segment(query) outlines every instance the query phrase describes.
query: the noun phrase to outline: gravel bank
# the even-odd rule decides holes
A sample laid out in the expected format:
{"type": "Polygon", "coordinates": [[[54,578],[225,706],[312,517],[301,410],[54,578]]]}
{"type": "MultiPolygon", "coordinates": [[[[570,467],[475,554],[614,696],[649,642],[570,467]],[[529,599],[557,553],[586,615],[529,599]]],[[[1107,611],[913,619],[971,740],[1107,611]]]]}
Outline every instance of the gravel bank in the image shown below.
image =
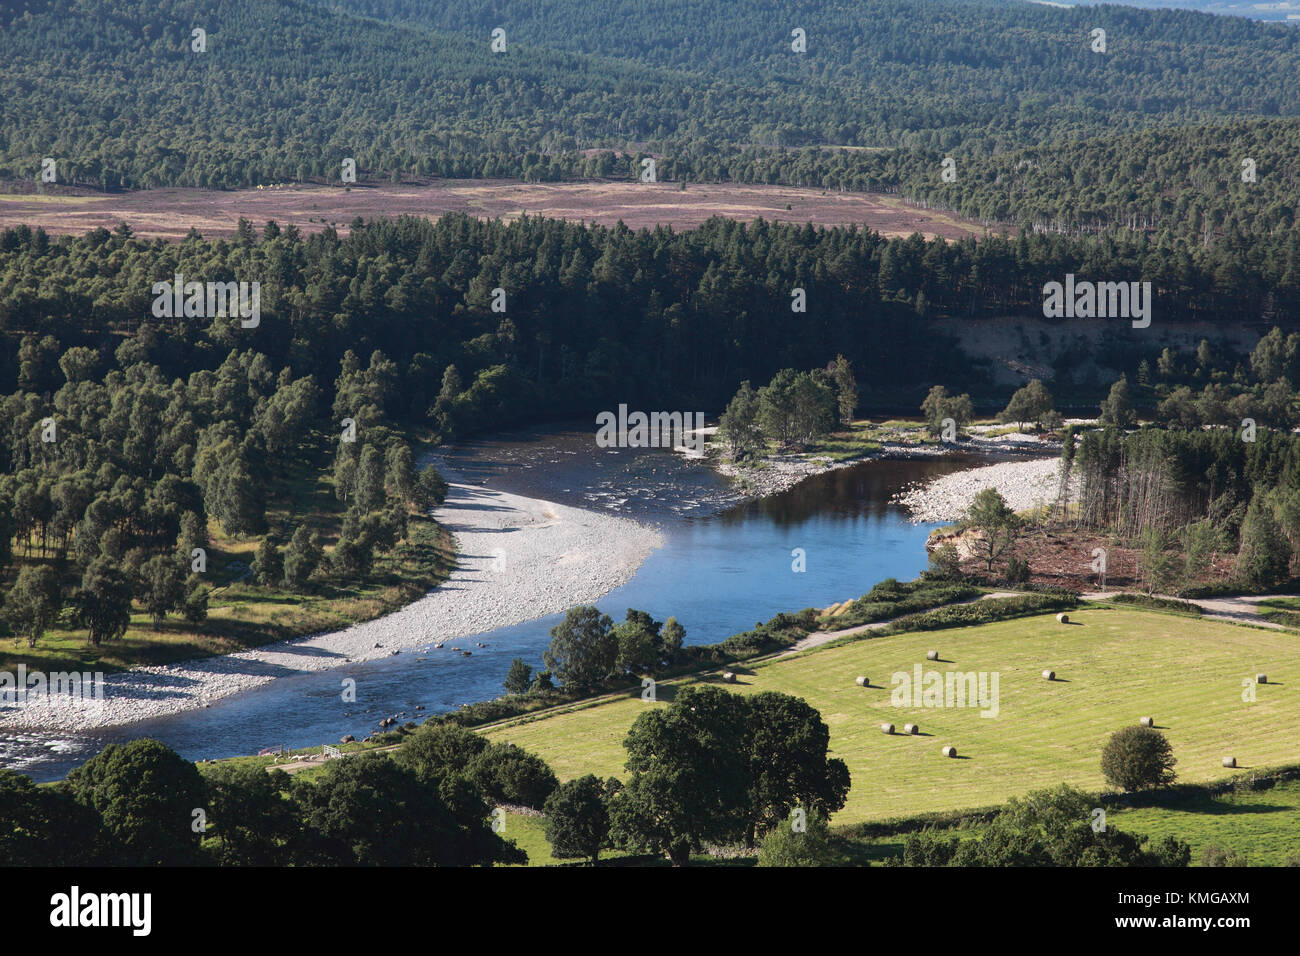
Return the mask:
{"type": "MultiPolygon", "coordinates": [[[[872,460],[943,457],[954,452],[1018,455],[1059,454],[1060,445],[1044,441],[1037,435],[1022,433],[993,436],[983,434],[993,427],[970,428],[968,438],[959,445],[937,445],[884,442],[878,452],[843,461],[798,455],[768,456],[762,459],[762,467],[744,467],[718,455],[712,463],[718,472],[736,482],[744,500],[765,497],[787,491],[808,477],[872,460]]],[[[916,520],[947,520],[920,518],[916,520]]],[[[720,444],[710,448],[720,450],[720,444]]]]}
{"type": "Polygon", "coordinates": [[[447,501],[434,516],[456,536],[459,566],[444,585],[397,612],[335,632],[295,639],[240,653],[107,675],[104,699],[72,705],[52,699],[34,700],[21,707],[0,707],[0,729],[84,730],[122,724],[196,708],[281,677],[376,658],[541,617],[593,601],[628,580],[649,554],[663,543],[660,532],[634,521],[463,483],[443,469],[451,484],[447,501]]]}
{"type": "Polygon", "coordinates": [[[977,494],[988,487],[997,489],[1012,509],[1019,511],[1054,502],[1058,494],[1060,458],[1053,457],[1022,461],[1003,462],[946,475],[913,486],[895,495],[893,499],[907,508],[915,522],[954,522],[964,517],[977,494]]]}

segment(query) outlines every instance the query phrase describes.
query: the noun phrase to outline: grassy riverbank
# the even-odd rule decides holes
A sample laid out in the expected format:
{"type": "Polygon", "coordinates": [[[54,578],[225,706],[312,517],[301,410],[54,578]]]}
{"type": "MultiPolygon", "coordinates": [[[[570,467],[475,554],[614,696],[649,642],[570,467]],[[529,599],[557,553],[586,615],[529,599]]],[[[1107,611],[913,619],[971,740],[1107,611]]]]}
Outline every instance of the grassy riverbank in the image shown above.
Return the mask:
{"type": "MultiPolygon", "coordinates": [[[[848,762],[853,783],[846,807],[833,818],[832,841],[846,863],[879,863],[900,856],[906,834],[926,826],[959,827],[966,836],[977,836],[989,812],[1010,797],[1064,783],[1101,795],[1108,791],[1098,769],[1101,746],[1112,731],[1150,713],[1178,756],[1179,786],[1138,797],[1098,796],[1116,828],[1155,840],[1171,835],[1191,844],[1194,866],[1207,846],[1220,846],[1242,854],[1250,865],[1282,865],[1300,853],[1295,821],[1300,813],[1300,781],[1274,777],[1268,768],[1293,765],[1299,757],[1300,715],[1286,676],[1300,666],[1300,655],[1289,635],[1138,609],[1085,607],[1064,624],[1044,615],[927,633],[908,632],[863,640],[736,668],[738,694],[774,690],[803,698],[819,710],[831,731],[831,752],[848,762]],[[896,707],[890,702],[892,672],[908,673],[917,664],[938,670],[984,670],[1000,674],[997,717],[983,719],[980,708],[896,707]],[[1242,700],[1242,681],[1267,666],[1271,682],[1254,686],[1255,701],[1242,700]],[[878,726],[917,720],[921,735],[884,735],[878,726]],[[948,742],[957,746],[961,759],[944,759],[938,749],[948,742]],[[1045,663],[1057,671],[1057,680],[1046,682],[1039,672],[1045,663]],[[855,686],[858,673],[873,677],[870,689],[855,686]],[[1238,758],[1235,771],[1220,767],[1225,754],[1238,758]],[[939,649],[939,662],[924,661],[929,648],[939,649]]],[[[657,687],[658,704],[642,701],[638,690],[575,703],[484,729],[489,740],[513,742],[543,757],[562,780],[589,773],[626,778],[622,741],[637,714],[672,700],[680,686],[718,678],[711,674],[662,681],[657,687]]],[[[554,865],[541,816],[509,812],[503,833],[528,851],[531,865],[554,865]]],[[[722,859],[699,853],[691,863],[752,866],[753,856],[722,859]]],[[[625,854],[609,852],[604,859],[617,866],[625,854]]]]}

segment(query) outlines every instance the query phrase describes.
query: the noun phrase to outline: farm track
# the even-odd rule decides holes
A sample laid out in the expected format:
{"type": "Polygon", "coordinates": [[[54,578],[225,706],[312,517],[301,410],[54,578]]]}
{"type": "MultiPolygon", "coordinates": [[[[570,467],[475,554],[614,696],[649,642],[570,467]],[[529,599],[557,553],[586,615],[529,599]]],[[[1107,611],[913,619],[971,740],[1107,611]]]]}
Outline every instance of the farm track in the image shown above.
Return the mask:
{"type": "MultiPolygon", "coordinates": [[[[1201,608],[1205,618],[1281,630],[1286,630],[1284,626],[1263,617],[1257,609],[1257,605],[1265,601],[1294,596],[1293,595],[1269,595],[1208,598],[1185,601],[1201,608]]],[[[1081,597],[1086,600],[1095,601],[1108,601],[1121,591],[1108,592],[1094,591],[1082,593],[1081,597]]],[[[1182,601],[1186,599],[1162,595],[1154,595],[1155,597],[1169,600],[1182,601]]]]}

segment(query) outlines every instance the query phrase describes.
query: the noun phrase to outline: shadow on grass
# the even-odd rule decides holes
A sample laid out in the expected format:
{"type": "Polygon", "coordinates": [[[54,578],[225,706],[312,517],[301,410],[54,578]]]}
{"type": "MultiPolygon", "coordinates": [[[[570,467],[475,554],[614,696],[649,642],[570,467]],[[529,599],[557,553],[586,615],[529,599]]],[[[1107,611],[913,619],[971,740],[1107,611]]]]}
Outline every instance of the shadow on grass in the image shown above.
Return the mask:
{"type": "MultiPolygon", "coordinates": [[[[1294,813],[1296,808],[1283,804],[1247,803],[1208,797],[1199,797],[1149,805],[1173,812],[1225,817],[1262,815],[1278,813],[1294,813]]],[[[1148,805],[1131,807],[1135,810],[1148,809],[1148,805]]]]}

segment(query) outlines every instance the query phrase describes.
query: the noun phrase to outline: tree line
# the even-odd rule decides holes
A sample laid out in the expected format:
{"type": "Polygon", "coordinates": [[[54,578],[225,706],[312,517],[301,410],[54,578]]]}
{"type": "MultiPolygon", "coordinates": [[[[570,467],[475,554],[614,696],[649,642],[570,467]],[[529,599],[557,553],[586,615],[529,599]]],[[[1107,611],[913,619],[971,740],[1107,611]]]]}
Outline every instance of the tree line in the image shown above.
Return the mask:
{"type": "MultiPolygon", "coordinates": [[[[766,381],[783,368],[818,369],[842,353],[862,382],[861,399],[917,393],[939,380],[953,387],[992,389],[987,371],[966,360],[929,320],[1041,314],[1043,285],[1070,272],[1082,277],[1140,277],[1152,282],[1156,314],[1163,324],[1256,315],[1288,330],[1300,325],[1300,274],[1287,266],[1300,252],[1300,236],[1278,234],[1275,255],[1266,255],[1268,243],[1195,249],[1153,243],[1140,236],[1098,239],[1031,234],[982,240],[887,239],[864,230],[712,220],[687,233],[595,227],[531,218],[508,224],[449,215],[434,223],[412,218],[355,223],[347,239],[328,231],[305,238],[291,227],[241,225],[233,240],[207,241],[195,234],[179,244],[142,243],[122,229],[52,240],[44,232],[20,227],[0,233],[0,382],[12,392],[25,359],[34,369],[23,383],[42,393],[60,387],[59,355],[73,344],[97,351],[101,373],[125,334],[170,377],[214,366],[234,347],[256,346],[275,366],[320,383],[334,381],[348,349],[364,359],[377,350],[398,366],[382,403],[391,419],[435,424],[448,435],[516,421],[524,404],[543,415],[585,413],[616,400],[651,402],[667,396],[720,409],[744,380],[766,381]],[[229,319],[195,323],[149,316],[149,284],[177,273],[224,281],[244,276],[261,282],[262,329],[244,337],[229,319]],[[792,291],[804,289],[806,312],[792,312],[792,291]],[[30,357],[18,354],[25,335],[37,336],[30,357]],[[49,335],[59,356],[41,346],[49,335]]],[[[1124,368],[1158,359],[1159,348],[1117,339],[1099,344],[1098,361],[1124,368]]],[[[1068,381],[1070,356],[1048,356],[1058,381],[1068,381]]]]}
{"type": "MultiPolygon", "coordinates": [[[[9,866],[483,866],[527,863],[501,806],[539,811],[552,857],[595,864],[609,850],[643,862],[665,859],[680,867],[712,845],[756,849],[759,866],[844,865],[853,833],[830,834],[828,816],[845,805],[851,782],[844,761],[829,756],[829,729],[818,712],[801,699],[774,691],[741,696],[706,684],[680,688],[672,701],[638,715],[624,739],[626,779],[580,776],[561,783],[545,761],[512,743],[496,742],[439,718],[386,735],[393,752],[352,754],[295,776],[247,760],[192,764],[153,739],[110,745],[56,784],[38,787],[20,773],[0,769],[0,861],[9,866]]],[[[897,862],[903,865],[1187,866],[1191,850],[1172,836],[1152,843],[1112,827],[1094,827],[1096,798],[1065,786],[1014,799],[969,833],[927,827],[906,836],[897,862]]],[[[1163,734],[1132,726],[1111,736],[1101,762],[1108,782],[1129,793],[1168,785],[1175,761],[1163,734]]]]}
{"type": "Polygon", "coordinates": [[[641,715],[627,733],[627,782],[584,777],[561,784],[543,760],[511,743],[492,743],[474,732],[437,719],[406,727],[393,754],[360,754],[328,762],[319,772],[290,776],[255,763],[227,762],[197,767],[152,739],[110,745],[55,785],[38,788],[24,775],[0,769],[0,857],[6,865],[463,866],[525,863],[527,859],[492,810],[500,803],[546,811],[546,834],[556,857],[596,861],[605,848],[664,857],[682,866],[709,841],[742,842],[751,847],[800,809],[821,822],[846,800],[850,780],[843,762],[827,756],[829,731],[817,712],[800,699],[772,692],[747,697],[706,687],[683,689],[672,703],[641,715]]]}

